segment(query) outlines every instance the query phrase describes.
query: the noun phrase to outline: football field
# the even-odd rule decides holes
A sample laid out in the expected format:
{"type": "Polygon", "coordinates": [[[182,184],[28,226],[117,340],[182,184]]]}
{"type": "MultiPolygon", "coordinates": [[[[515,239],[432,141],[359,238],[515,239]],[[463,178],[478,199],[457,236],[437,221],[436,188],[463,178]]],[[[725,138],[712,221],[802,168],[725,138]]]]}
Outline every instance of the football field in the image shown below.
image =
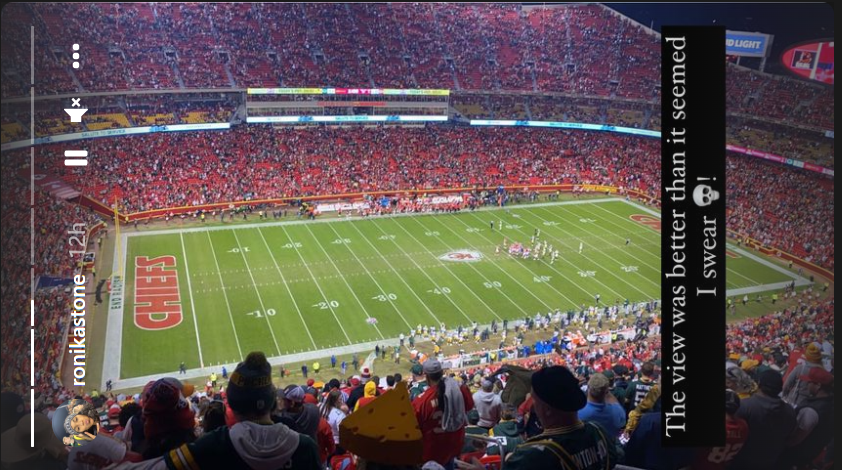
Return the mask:
{"type": "MultiPolygon", "coordinates": [[[[420,325],[480,325],[557,310],[565,311],[593,305],[598,294],[602,304],[646,301],[660,298],[660,222],[658,212],[618,199],[600,199],[514,206],[448,214],[403,215],[368,218],[273,221],[179,229],[124,233],[120,258],[126,269],[120,304],[111,302],[103,377],[128,379],[177,370],[182,360],[189,370],[237,362],[248,352],[261,349],[277,363],[298,354],[344,347],[368,351],[371,343],[395,338],[420,325]],[[553,263],[549,255],[536,259],[510,255],[501,245],[519,243],[530,248],[537,229],[538,239],[560,253],[553,263]]],[[[783,268],[729,244],[727,286],[731,295],[779,288],[794,279],[806,282],[783,268]]]]}

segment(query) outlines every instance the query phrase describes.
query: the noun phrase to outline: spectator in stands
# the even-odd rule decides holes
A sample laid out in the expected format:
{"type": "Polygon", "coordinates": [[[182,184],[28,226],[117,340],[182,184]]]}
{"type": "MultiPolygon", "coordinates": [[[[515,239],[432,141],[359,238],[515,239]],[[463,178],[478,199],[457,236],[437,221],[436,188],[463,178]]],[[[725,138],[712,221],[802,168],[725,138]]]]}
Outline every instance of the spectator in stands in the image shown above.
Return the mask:
{"type": "Polygon", "coordinates": [[[814,341],[808,344],[802,357],[803,361],[788,374],[783,389],[783,399],[793,407],[799,407],[803,401],[811,396],[808,390],[810,383],[802,380],[802,377],[808,377],[810,369],[815,368],[823,368],[821,349],[814,341]]]}
{"type": "Polygon", "coordinates": [[[736,416],[740,406],[740,397],[734,390],[726,390],[725,402],[726,408],[725,410],[726,414],[725,422],[726,428],[726,445],[721,447],[707,448],[699,451],[696,459],[692,467],[695,470],[722,470],[728,467],[735,454],[734,451],[741,448],[747,439],[749,434],[749,430],[748,423],[743,419],[736,416]]]}
{"type": "Polygon", "coordinates": [[[126,467],[146,470],[185,469],[185,462],[194,462],[198,468],[227,468],[276,469],[289,468],[316,470],[321,468],[315,442],[308,436],[291,430],[283,424],[272,424],[271,412],[276,407],[276,392],[271,380],[271,367],[262,352],[251,352],[232,374],[227,389],[228,402],[236,422],[230,427],[221,427],[210,433],[205,434],[193,443],[185,444],[167,453],[161,458],[126,467]]]}
{"type": "Polygon", "coordinates": [[[207,403],[207,406],[200,415],[203,433],[210,433],[220,427],[225,426],[226,407],[224,402],[220,400],[214,400],[207,403]]]}
{"type": "Polygon", "coordinates": [[[369,367],[364,367],[359,378],[352,378],[352,385],[353,387],[349,393],[348,399],[346,403],[351,410],[356,409],[356,403],[360,398],[364,396],[364,387],[371,378],[371,373],[369,367]],[[355,379],[357,383],[353,383],[355,379]]]}
{"type": "Polygon", "coordinates": [[[466,386],[461,386],[451,377],[445,377],[441,364],[437,359],[429,358],[422,366],[430,388],[412,402],[424,440],[424,461],[433,460],[449,469],[453,468],[455,457],[459,455],[462,449],[467,421],[466,413],[475,407],[472,398],[466,386]]]}
{"type": "Polygon", "coordinates": [[[791,438],[789,444],[793,446],[785,451],[784,458],[790,466],[803,466],[812,463],[832,440],[834,435],[834,376],[823,368],[813,367],[799,380],[808,384],[808,397],[804,398],[797,408],[797,427],[791,438]]]}
{"type": "Polygon", "coordinates": [[[616,399],[609,391],[609,382],[603,373],[596,373],[588,380],[587,397],[587,405],[578,412],[579,419],[585,422],[595,422],[602,426],[608,436],[615,437],[619,436],[626,423],[626,418],[625,411],[616,399]]]}
{"type": "Polygon", "coordinates": [[[149,459],[162,456],[171,450],[195,440],[195,416],[189,403],[182,395],[183,385],[175,378],[164,378],[156,381],[149,387],[144,396],[143,405],[144,431],[144,441],[141,447],[133,450],[142,454],[144,459],[149,459]]]}
{"type": "Polygon", "coordinates": [[[305,391],[303,387],[296,385],[289,385],[283,391],[283,408],[278,416],[288,422],[292,422],[291,428],[296,431],[306,435],[312,438],[314,442],[318,439],[317,434],[320,417],[318,407],[309,403],[305,403],[305,391]]]}
{"type": "Polygon", "coordinates": [[[500,420],[503,405],[499,393],[493,393],[494,386],[493,382],[487,379],[482,379],[481,384],[481,390],[474,393],[472,398],[479,416],[478,426],[487,430],[493,428],[500,420]]]}
{"type": "Polygon", "coordinates": [[[50,421],[46,416],[37,412],[32,419],[28,414],[20,418],[15,425],[2,433],[2,464],[4,469],[13,470],[45,469],[50,470],[64,470],[67,465],[67,449],[54,435],[50,421]],[[35,445],[31,447],[30,440],[34,438],[35,445]]]}
{"type": "Polygon", "coordinates": [[[539,416],[545,430],[542,434],[529,439],[514,452],[507,460],[505,466],[507,470],[532,469],[559,469],[576,468],[582,470],[592,470],[612,468],[617,464],[616,440],[606,435],[600,426],[592,423],[584,423],[578,419],[578,411],[586,406],[586,397],[579,387],[578,379],[564,366],[554,366],[534,372],[531,380],[535,411],[539,416]],[[587,455],[587,460],[582,457],[587,455]]]}
{"type": "Polygon", "coordinates": [[[655,383],[654,374],[655,365],[651,362],[646,362],[641,366],[640,373],[640,377],[636,380],[631,381],[628,386],[624,400],[625,409],[633,409],[637,407],[655,383]]]}
{"type": "Polygon", "coordinates": [[[356,402],[354,410],[355,412],[364,406],[372,402],[376,397],[378,393],[377,386],[374,380],[370,380],[363,386],[364,392],[363,396],[356,402]]]}
{"type": "Polygon", "coordinates": [[[321,417],[326,420],[330,426],[336,448],[336,454],[341,454],[345,452],[339,446],[339,426],[342,421],[347,415],[347,406],[341,401],[342,395],[338,389],[333,389],[328,393],[326,398],[321,405],[321,417]]]}
{"type": "Polygon", "coordinates": [[[781,458],[786,448],[787,443],[796,427],[796,414],[792,407],[779,398],[783,385],[783,381],[780,373],[771,370],[761,373],[758,379],[758,392],[749,398],[742,400],[736,416],[747,421],[749,426],[749,436],[741,450],[735,457],[732,464],[733,468],[749,470],[773,470],[785,468],[781,458]]]}
{"type": "MultiPolygon", "coordinates": [[[[504,437],[506,440],[505,452],[508,454],[512,453],[516,447],[523,442],[523,440],[518,430],[516,421],[517,409],[511,405],[504,405],[502,410],[500,422],[492,428],[490,435],[496,437],[504,437]]],[[[495,448],[489,447],[488,454],[495,454],[499,453],[495,448]]]]}
{"type": "Polygon", "coordinates": [[[412,378],[409,387],[410,399],[413,400],[415,399],[426,391],[428,387],[423,371],[422,364],[414,364],[411,369],[411,374],[412,378]]]}

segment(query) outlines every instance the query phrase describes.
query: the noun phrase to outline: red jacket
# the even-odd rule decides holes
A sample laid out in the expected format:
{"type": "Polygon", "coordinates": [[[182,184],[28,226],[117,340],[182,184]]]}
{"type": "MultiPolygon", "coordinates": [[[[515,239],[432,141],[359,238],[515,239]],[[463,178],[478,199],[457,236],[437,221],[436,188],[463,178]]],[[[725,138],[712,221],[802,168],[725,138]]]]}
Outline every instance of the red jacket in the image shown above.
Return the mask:
{"type": "MultiPolygon", "coordinates": [[[[433,460],[444,466],[452,459],[460,455],[463,445],[465,433],[464,425],[460,430],[445,433],[441,428],[441,422],[443,414],[442,410],[438,408],[437,388],[431,387],[413,401],[413,405],[423,437],[423,461],[433,460]]],[[[463,384],[460,388],[465,406],[464,413],[474,408],[474,404],[471,393],[463,384]]]]}
{"type": "Polygon", "coordinates": [[[317,430],[317,446],[318,448],[320,461],[324,463],[335,452],[335,443],[332,429],[324,417],[320,418],[317,430]]]}

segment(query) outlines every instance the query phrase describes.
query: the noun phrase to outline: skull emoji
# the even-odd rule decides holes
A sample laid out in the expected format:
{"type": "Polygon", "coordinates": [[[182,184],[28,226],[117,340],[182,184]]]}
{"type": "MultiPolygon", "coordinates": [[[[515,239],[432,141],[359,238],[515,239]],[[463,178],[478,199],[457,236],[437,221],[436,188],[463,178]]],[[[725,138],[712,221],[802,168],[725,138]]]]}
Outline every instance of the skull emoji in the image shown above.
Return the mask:
{"type": "Polygon", "coordinates": [[[699,184],[701,185],[697,185],[693,192],[693,197],[694,201],[698,206],[703,207],[710,205],[714,201],[719,200],[719,192],[714,190],[710,186],[703,184],[699,184]]]}

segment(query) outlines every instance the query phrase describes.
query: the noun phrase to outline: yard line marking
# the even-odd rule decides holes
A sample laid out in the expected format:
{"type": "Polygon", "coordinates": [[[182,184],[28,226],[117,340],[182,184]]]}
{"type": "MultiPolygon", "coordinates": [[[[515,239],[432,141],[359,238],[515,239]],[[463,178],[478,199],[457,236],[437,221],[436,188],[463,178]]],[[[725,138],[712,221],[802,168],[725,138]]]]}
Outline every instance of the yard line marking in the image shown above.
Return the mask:
{"type": "MultiPolygon", "coordinates": [[[[548,266],[557,273],[564,279],[568,281],[578,289],[585,293],[588,297],[593,297],[593,294],[588,291],[548,263],[544,262],[543,263],[548,266]]],[[[579,306],[562,292],[550,283],[548,282],[545,284],[560,295],[578,309],[579,306]]],[[[519,262],[517,265],[522,267],[534,275],[538,275],[538,273],[528,266],[529,262],[525,263],[519,262]]],[[[482,219],[474,213],[469,213],[469,214],[482,222],[482,219]]],[[[478,232],[484,238],[490,241],[493,241],[483,233],[478,232]]],[[[455,218],[466,226],[470,226],[458,217],[455,218]]],[[[556,307],[550,307],[551,310],[558,309],[557,305],[556,307]]]]}
{"type": "MultiPolygon", "coordinates": [[[[380,256],[383,260],[398,277],[421,304],[439,325],[442,323],[436,316],[429,307],[418,295],[415,291],[408,283],[403,276],[398,273],[399,270],[393,267],[386,257],[391,255],[384,255],[380,254],[380,256]]],[[[367,237],[361,232],[356,224],[350,224],[360,235],[364,241],[370,245],[375,251],[379,253],[377,249],[367,237]]],[[[384,275],[389,271],[383,271],[384,275]]],[[[376,258],[372,256],[371,258],[376,258]]]]}
{"type": "Polygon", "coordinates": [[[293,248],[296,252],[313,280],[322,297],[341,329],[347,340],[349,345],[354,343],[350,339],[342,324],[339,320],[325,293],[322,289],[316,278],[305,261],[299,250],[289,235],[285,227],[281,226],[287,239],[289,240],[293,248]]]}
{"type": "MultiPolygon", "coordinates": [[[[765,285],[761,282],[753,279],[747,276],[728,267],[726,262],[725,270],[742,278],[752,283],[756,286],[760,286],[765,285]]],[[[627,220],[620,215],[604,209],[599,208],[622,220],[627,220]]],[[[603,219],[608,223],[616,227],[621,226],[607,219],[603,219]]],[[[630,204],[634,207],[640,207],[635,204],[630,204]]],[[[731,283],[735,288],[738,284],[731,283]]],[[[661,218],[661,214],[658,214],[657,218],[661,218]]],[[[630,223],[636,223],[629,220],[630,223]]],[[[659,258],[661,253],[658,253],[659,258]]],[[[726,284],[728,281],[726,278],[726,284]]]]}
{"type": "MultiPolygon", "coordinates": [[[[736,271],[731,268],[728,268],[726,263],[726,271],[736,275],[743,278],[756,285],[763,285],[763,283],[759,282],[748,277],[736,271]]],[[[627,220],[623,217],[610,211],[604,209],[600,207],[600,209],[624,221],[627,220]]],[[[614,226],[622,228],[620,224],[615,223],[608,219],[603,217],[599,218],[614,226]]],[[[632,233],[642,233],[646,232],[649,233],[649,229],[638,230],[630,232],[632,233]]],[[[660,258],[661,252],[656,253],[646,250],[647,252],[660,258]]],[[[589,211],[588,212],[596,217],[600,217],[599,216],[589,211]]],[[[628,222],[632,224],[637,224],[629,219],[628,222]]],[[[660,267],[658,270],[660,271],[660,267]]]]}
{"type": "MultiPolygon", "coordinates": [[[[458,276],[454,273],[450,267],[446,265],[444,261],[438,259],[426,246],[426,245],[419,240],[400,223],[392,219],[398,227],[399,227],[420,245],[424,247],[428,254],[434,257],[463,287],[475,297],[498,319],[502,321],[503,319],[472,289],[458,276]]],[[[417,219],[410,219],[415,221],[420,224],[417,219]]]]}
{"type": "MultiPolygon", "coordinates": [[[[650,296],[628,281],[619,277],[610,269],[603,270],[609,275],[644,295],[644,299],[650,296]]],[[[622,298],[626,298],[594,277],[593,280],[614,294],[622,298]]],[[[564,229],[560,225],[549,228],[555,228],[562,231],[564,234],[573,235],[564,229]]],[[[580,254],[586,259],[599,266],[601,264],[584,254],[580,254]]],[[[548,221],[548,220],[533,212],[530,214],[542,221],[548,221]]],[[[551,239],[556,240],[566,246],[566,243],[563,239],[550,236],[551,239]]],[[[565,257],[560,257],[561,260],[575,267],[577,267],[565,257]]],[[[639,274],[637,275],[658,287],[658,284],[639,274]]],[[[542,211],[546,209],[538,209],[542,211]]],[[[546,233],[550,233],[548,229],[546,233]]],[[[551,214],[551,212],[547,211],[551,214]]]]}
{"type": "MultiPolygon", "coordinates": [[[[362,309],[368,320],[372,318],[366,308],[357,295],[354,289],[352,289],[345,276],[340,270],[312,231],[309,225],[305,225],[305,227],[317,245],[328,259],[346,286],[362,309]]],[[[371,323],[383,340],[385,337],[379,329],[376,323],[371,323]]]]}
{"type": "MultiPolygon", "coordinates": [[[[426,271],[424,271],[412,257],[407,255],[407,257],[419,270],[432,284],[434,288],[438,288],[439,284],[432,279],[426,271]]],[[[474,323],[461,308],[448,294],[443,297],[447,298],[450,303],[455,306],[458,311],[467,319],[469,323],[474,323]]],[[[383,234],[387,234],[386,233],[379,224],[376,223],[377,221],[370,219],[375,227],[377,227],[383,234]]],[[[406,253],[400,245],[394,240],[390,240],[401,252],[406,253]]]]}
{"type": "MultiPolygon", "coordinates": [[[[343,244],[348,251],[355,257],[357,261],[363,268],[381,293],[386,296],[387,301],[391,304],[394,309],[403,320],[406,325],[411,329],[414,328],[409,323],[395,304],[393,300],[388,295],[368,269],[357,256],[355,252],[350,248],[349,244],[343,244]]],[[[333,225],[329,225],[338,238],[343,238],[336,230],[333,225]]],[[[310,230],[308,225],[308,230],[312,234],[310,230]]]]}
{"type": "Polygon", "coordinates": [[[315,349],[317,347],[309,329],[304,319],[301,311],[295,299],[279,266],[271,250],[265,237],[262,232],[260,227],[256,228],[260,235],[281,278],[289,294],[295,308],[315,349]]]}
{"type": "Polygon", "coordinates": [[[269,330],[279,355],[282,355],[279,347],[271,324],[269,321],[269,315],[264,314],[267,312],[258,288],[255,281],[246,257],[238,238],[236,230],[232,230],[241,255],[246,266],[246,270],[248,273],[253,285],[255,285],[255,290],[257,294],[259,302],[268,326],[269,326],[269,330]]]}
{"type": "MultiPolygon", "coordinates": [[[[524,314],[529,315],[529,313],[512,299],[501,289],[497,289],[503,296],[524,314]]],[[[470,267],[486,281],[491,282],[489,278],[471,263],[464,263],[470,267]]],[[[446,224],[440,224],[462,240],[470,245],[467,240],[446,224]]],[[[539,301],[549,308],[549,305],[547,304],[533,293],[515,280],[523,289],[539,301]]],[[[493,265],[508,275],[502,268],[498,266],[494,260],[491,260],[493,265]]],[[[413,219],[421,225],[426,230],[429,228],[425,225],[420,223],[418,219],[413,219]]],[[[446,244],[450,250],[454,249],[449,244],[446,244]]]]}
{"type": "Polygon", "coordinates": [[[220,271],[217,257],[214,249],[212,240],[210,236],[210,232],[206,231],[207,236],[217,271],[221,286],[221,290],[223,294],[225,301],[229,317],[235,337],[235,341],[237,346],[240,359],[244,358],[241,348],[236,327],[234,323],[230,303],[228,299],[222,275],[220,271]]]}
{"type": "Polygon", "coordinates": [[[183,234],[180,234],[180,240],[182,248],[182,252],[184,259],[184,266],[187,277],[188,289],[191,305],[195,334],[196,332],[197,346],[201,367],[204,368],[204,366],[199,335],[194,300],[192,294],[192,289],[190,279],[189,269],[185,247],[184,245],[183,234]]]}

